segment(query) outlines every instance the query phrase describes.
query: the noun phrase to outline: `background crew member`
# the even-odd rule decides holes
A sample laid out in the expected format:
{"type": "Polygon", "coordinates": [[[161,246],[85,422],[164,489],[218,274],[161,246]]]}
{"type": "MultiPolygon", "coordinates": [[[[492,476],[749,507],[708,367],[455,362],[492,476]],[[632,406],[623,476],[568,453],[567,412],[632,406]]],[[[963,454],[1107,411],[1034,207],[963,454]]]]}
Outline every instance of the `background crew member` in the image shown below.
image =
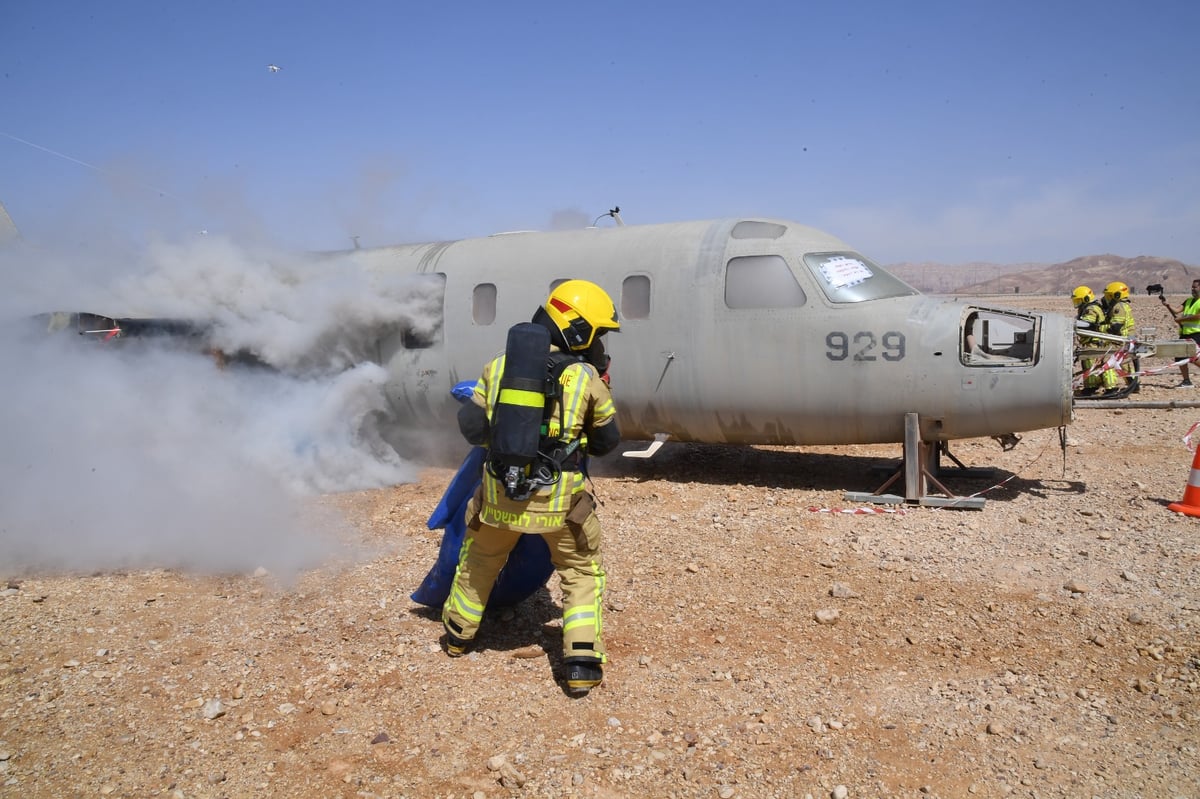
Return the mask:
{"type": "MultiPolygon", "coordinates": [[[[1169,304],[1164,295],[1159,295],[1160,300],[1179,326],[1179,337],[1183,339],[1190,339],[1200,347],[1200,279],[1192,280],[1191,289],[1191,296],[1182,303],[1180,310],[1176,310],[1169,304]]],[[[1182,379],[1177,388],[1190,388],[1194,386],[1190,379],[1188,362],[1180,365],[1182,379]]]]}
{"type": "MultiPolygon", "coordinates": [[[[1100,332],[1106,321],[1105,311],[1088,286],[1079,286],[1073,290],[1071,298],[1076,311],[1077,321],[1083,323],[1079,328],[1100,332]]],[[[1100,387],[1102,378],[1101,373],[1097,372],[1086,376],[1083,388],[1079,393],[1083,395],[1094,394],[1100,387]]],[[[1100,347],[1100,339],[1080,336],[1080,344],[1085,347],[1100,347]]],[[[1096,358],[1084,358],[1080,363],[1082,371],[1086,373],[1096,365],[1096,358]]]]}
{"type": "MultiPolygon", "coordinates": [[[[1119,281],[1113,281],[1106,286],[1104,296],[1106,311],[1106,320],[1103,332],[1128,338],[1133,335],[1135,324],[1131,305],[1129,300],[1130,292],[1128,285],[1119,281]]],[[[1119,393],[1117,369],[1109,369],[1104,371],[1103,382],[1107,393],[1119,393]]],[[[1130,367],[1123,367],[1122,371],[1130,391],[1138,391],[1138,378],[1129,374],[1125,371],[1135,364],[1130,360],[1130,367]]]]}

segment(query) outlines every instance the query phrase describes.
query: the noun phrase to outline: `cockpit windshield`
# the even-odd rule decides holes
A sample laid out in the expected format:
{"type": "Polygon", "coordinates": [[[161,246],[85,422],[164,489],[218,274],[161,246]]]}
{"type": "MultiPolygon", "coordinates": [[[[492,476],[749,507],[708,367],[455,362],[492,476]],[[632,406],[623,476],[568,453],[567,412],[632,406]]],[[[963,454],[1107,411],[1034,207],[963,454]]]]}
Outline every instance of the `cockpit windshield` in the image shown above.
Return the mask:
{"type": "Polygon", "coordinates": [[[918,294],[918,291],[860,254],[852,252],[823,252],[804,254],[804,261],[829,300],[838,303],[852,303],[918,294]]]}

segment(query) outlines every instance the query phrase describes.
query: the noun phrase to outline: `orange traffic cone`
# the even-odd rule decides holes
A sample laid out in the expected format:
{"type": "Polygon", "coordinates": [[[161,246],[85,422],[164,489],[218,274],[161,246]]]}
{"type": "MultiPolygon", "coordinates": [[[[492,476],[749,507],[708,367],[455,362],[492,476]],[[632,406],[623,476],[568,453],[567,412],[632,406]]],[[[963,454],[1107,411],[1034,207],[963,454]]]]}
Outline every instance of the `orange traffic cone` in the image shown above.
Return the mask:
{"type": "Polygon", "coordinates": [[[1198,447],[1194,456],[1191,469],[1182,499],[1178,503],[1169,503],[1168,508],[1172,511],[1194,517],[1200,517],[1200,447],[1198,447]]]}

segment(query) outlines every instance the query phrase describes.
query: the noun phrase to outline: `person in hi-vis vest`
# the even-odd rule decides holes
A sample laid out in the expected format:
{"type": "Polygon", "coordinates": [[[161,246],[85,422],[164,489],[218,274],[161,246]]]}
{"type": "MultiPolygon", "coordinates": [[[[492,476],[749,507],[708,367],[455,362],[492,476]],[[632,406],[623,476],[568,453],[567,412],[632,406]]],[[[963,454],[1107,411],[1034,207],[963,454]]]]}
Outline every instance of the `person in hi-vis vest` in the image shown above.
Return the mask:
{"type": "MultiPolygon", "coordinates": [[[[1191,284],[1191,294],[1189,298],[1185,299],[1178,311],[1169,304],[1164,295],[1159,295],[1160,300],[1179,326],[1179,338],[1188,339],[1200,346],[1200,279],[1194,279],[1191,284]]],[[[1192,388],[1193,384],[1190,379],[1188,362],[1180,364],[1180,370],[1182,379],[1177,388],[1192,388]]]]}

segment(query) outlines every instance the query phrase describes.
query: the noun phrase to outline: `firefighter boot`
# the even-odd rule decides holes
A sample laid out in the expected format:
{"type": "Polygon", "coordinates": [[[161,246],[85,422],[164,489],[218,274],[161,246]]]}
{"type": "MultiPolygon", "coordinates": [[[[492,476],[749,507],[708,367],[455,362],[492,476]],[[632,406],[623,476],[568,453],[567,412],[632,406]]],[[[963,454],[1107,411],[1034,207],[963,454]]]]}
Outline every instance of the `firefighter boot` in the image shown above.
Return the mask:
{"type": "Polygon", "coordinates": [[[566,660],[565,664],[567,668],[567,685],[568,693],[578,696],[586,695],[593,688],[599,685],[603,678],[601,662],[592,658],[571,658],[566,660]]]}
{"type": "Polygon", "coordinates": [[[445,650],[448,656],[454,658],[464,655],[471,644],[470,640],[460,638],[451,631],[447,626],[445,634],[445,650]]]}

